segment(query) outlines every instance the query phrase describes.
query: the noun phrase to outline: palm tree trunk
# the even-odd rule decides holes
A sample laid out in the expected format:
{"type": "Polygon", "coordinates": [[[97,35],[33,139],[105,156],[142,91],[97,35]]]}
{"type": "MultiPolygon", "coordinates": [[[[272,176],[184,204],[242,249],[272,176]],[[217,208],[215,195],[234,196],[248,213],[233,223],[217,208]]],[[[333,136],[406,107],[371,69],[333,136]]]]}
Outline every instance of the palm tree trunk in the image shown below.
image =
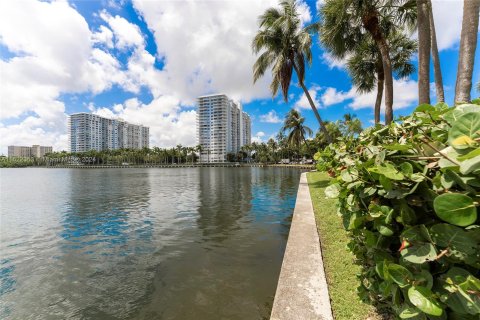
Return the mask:
{"type": "Polygon", "coordinates": [[[436,94],[437,102],[445,102],[444,93],[443,80],[441,71],[440,60],[439,56],[437,43],[435,26],[434,22],[432,4],[431,0],[428,0],[429,21],[430,25],[431,46],[431,50],[432,58],[434,69],[434,75],[436,90],[436,94]]]}
{"type": "Polygon", "coordinates": [[[479,20],[479,16],[480,0],[464,0],[462,25],[459,58],[455,91],[455,104],[462,102],[470,102],[470,94],[472,86],[472,77],[475,53],[477,42],[477,36],[479,20]]]}
{"type": "Polygon", "coordinates": [[[430,47],[431,41],[430,32],[429,13],[427,4],[427,0],[417,0],[417,13],[418,35],[419,48],[418,49],[418,88],[419,104],[430,104],[430,47]]]}
{"type": "MultiPolygon", "coordinates": [[[[303,90],[315,115],[320,127],[320,129],[324,134],[327,139],[327,140],[330,144],[332,141],[330,136],[327,130],[326,129],[325,124],[321,118],[321,117],[312,99],[308,90],[305,86],[303,82],[299,78],[299,83],[303,90]]],[[[297,67],[295,63],[293,63],[293,66],[298,76],[299,73],[297,67]]]]}
{"type": "Polygon", "coordinates": [[[380,118],[381,104],[383,95],[384,87],[384,83],[385,77],[383,69],[383,65],[380,61],[380,63],[377,68],[377,93],[374,112],[375,124],[379,123],[380,122],[380,118]]]}
{"type": "Polygon", "coordinates": [[[365,28],[372,36],[380,52],[382,60],[383,67],[385,78],[385,122],[388,126],[393,120],[393,81],[392,68],[388,45],[380,29],[378,17],[378,13],[374,11],[362,17],[362,21],[365,28]]]}

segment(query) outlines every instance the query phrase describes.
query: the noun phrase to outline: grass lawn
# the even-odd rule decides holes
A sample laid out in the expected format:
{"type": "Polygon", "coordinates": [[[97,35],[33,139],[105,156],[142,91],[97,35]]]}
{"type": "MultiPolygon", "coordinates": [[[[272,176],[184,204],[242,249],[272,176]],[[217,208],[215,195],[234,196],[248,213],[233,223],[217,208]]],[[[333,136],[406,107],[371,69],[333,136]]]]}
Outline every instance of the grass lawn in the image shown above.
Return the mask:
{"type": "Polygon", "coordinates": [[[329,176],[325,173],[314,172],[306,174],[308,181],[321,243],[323,259],[334,317],[337,320],[347,320],[356,319],[360,320],[371,319],[383,319],[375,313],[375,308],[362,302],[357,296],[356,289],[359,285],[356,275],[359,271],[359,267],[352,262],[354,257],[346,248],[348,238],[347,234],[343,227],[341,219],[336,213],[335,199],[326,199],[324,192],[329,182],[329,176]]]}

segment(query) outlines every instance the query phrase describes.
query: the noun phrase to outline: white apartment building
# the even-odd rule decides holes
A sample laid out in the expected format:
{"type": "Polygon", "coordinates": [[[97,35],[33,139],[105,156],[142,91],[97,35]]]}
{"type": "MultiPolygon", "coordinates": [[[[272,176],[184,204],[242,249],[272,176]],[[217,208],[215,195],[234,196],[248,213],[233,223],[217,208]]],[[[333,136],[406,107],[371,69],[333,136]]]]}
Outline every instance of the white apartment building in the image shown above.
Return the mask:
{"type": "Polygon", "coordinates": [[[42,157],[46,154],[52,152],[53,148],[50,146],[48,146],[32,145],[32,147],[24,146],[8,146],[8,157],[42,157]]]}
{"type": "Polygon", "coordinates": [[[242,146],[251,142],[251,121],[249,115],[242,111],[241,104],[230,99],[224,94],[216,94],[212,95],[201,96],[197,98],[197,135],[198,143],[202,148],[200,156],[200,162],[226,162],[228,153],[235,153],[239,151],[242,146]]]}
{"type": "Polygon", "coordinates": [[[125,148],[134,149],[149,148],[149,128],[142,125],[137,125],[129,123],[121,119],[111,119],[88,113],[77,113],[69,116],[68,127],[70,152],[83,152],[91,150],[95,150],[99,151],[106,150],[121,149],[125,148]]]}

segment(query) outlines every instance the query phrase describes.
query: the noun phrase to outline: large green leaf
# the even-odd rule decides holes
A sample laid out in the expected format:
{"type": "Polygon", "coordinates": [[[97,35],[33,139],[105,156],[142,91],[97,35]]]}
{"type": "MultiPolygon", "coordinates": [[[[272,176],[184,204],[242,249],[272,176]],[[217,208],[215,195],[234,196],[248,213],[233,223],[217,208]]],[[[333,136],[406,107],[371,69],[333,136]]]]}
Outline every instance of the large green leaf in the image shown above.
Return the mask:
{"type": "Polygon", "coordinates": [[[431,237],[427,228],[423,224],[421,225],[417,225],[410,228],[404,230],[401,235],[401,238],[404,239],[408,240],[410,242],[432,242],[432,241],[431,237]]]}
{"type": "Polygon", "coordinates": [[[460,172],[463,174],[468,174],[477,170],[480,169],[480,156],[476,156],[476,157],[471,158],[461,162],[460,167],[460,172]]]}
{"type": "Polygon", "coordinates": [[[471,147],[472,143],[474,143],[474,140],[480,138],[480,112],[469,112],[461,116],[458,120],[453,123],[452,127],[449,132],[449,137],[448,141],[451,146],[457,149],[465,149],[471,147]]]}
{"type": "Polygon", "coordinates": [[[451,125],[453,125],[460,117],[466,113],[471,112],[480,112],[480,106],[473,104],[464,104],[456,107],[443,115],[444,119],[451,125]]]}
{"type": "Polygon", "coordinates": [[[414,112],[428,112],[437,110],[435,108],[435,107],[429,104],[421,104],[415,108],[414,112]]]}
{"type": "Polygon", "coordinates": [[[326,197],[329,198],[337,198],[339,195],[340,191],[340,187],[338,184],[334,184],[327,187],[324,192],[326,197]]]}
{"type": "Polygon", "coordinates": [[[386,149],[389,150],[406,151],[407,151],[413,148],[413,146],[409,144],[398,144],[399,143],[395,144],[382,146],[386,149]]]}
{"type": "Polygon", "coordinates": [[[379,225],[377,228],[380,234],[382,234],[384,236],[391,236],[395,233],[394,232],[390,227],[383,225],[379,225]]]}
{"type": "Polygon", "coordinates": [[[432,274],[428,271],[424,269],[423,268],[420,272],[415,274],[414,276],[416,285],[420,285],[421,286],[429,288],[427,289],[432,289],[433,283],[433,278],[432,274]]]}
{"type": "Polygon", "coordinates": [[[425,287],[417,286],[409,288],[408,293],[408,297],[411,303],[416,307],[425,313],[430,315],[437,316],[442,316],[443,310],[440,304],[433,296],[432,291],[425,287]]]}
{"type": "Polygon", "coordinates": [[[401,172],[406,176],[409,177],[413,174],[413,166],[408,162],[403,162],[399,167],[401,172]]]}
{"type": "Polygon", "coordinates": [[[428,261],[432,261],[436,259],[437,254],[434,246],[430,243],[415,243],[415,244],[401,251],[401,254],[404,259],[405,260],[411,263],[418,264],[422,264],[428,261]]]}
{"type": "Polygon", "coordinates": [[[390,163],[386,163],[384,164],[380,164],[372,168],[367,169],[369,170],[369,171],[384,175],[386,177],[393,180],[402,180],[404,179],[404,175],[391,164],[390,163]]]}
{"type": "Polygon", "coordinates": [[[435,225],[430,228],[430,233],[434,242],[435,242],[437,246],[444,248],[448,248],[452,250],[456,250],[461,252],[465,255],[473,254],[477,249],[477,244],[475,239],[468,233],[461,228],[454,226],[450,224],[445,224],[441,223],[435,225]]]}
{"type": "Polygon", "coordinates": [[[461,313],[475,314],[480,315],[480,280],[476,278],[466,270],[458,267],[452,267],[447,273],[447,278],[442,287],[449,292],[447,303],[447,305],[455,311],[461,313]]]}
{"type": "Polygon", "coordinates": [[[417,319],[417,316],[419,316],[420,312],[417,308],[406,305],[402,307],[399,313],[399,317],[402,319],[417,319]]]}
{"type": "Polygon", "coordinates": [[[462,161],[467,160],[473,158],[477,156],[480,156],[480,148],[478,148],[474,150],[469,152],[468,153],[463,155],[460,155],[456,158],[460,161],[462,161]]]}
{"type": "Polygon", "coordinates": [[[409,270],[402,266],[397,264],[391,263],[389,263],[387,269],[388,274],[393,281],[403,288],[408,286],[413,279],[413,275],[409,270]]]}
{"type": "Polygon", "coordinates": [[[473,201],[471,198],[463,194],[455,193],[447,193],[439,196],[435,198],[434,203],[434,209],[438,217],[447,222],[459,226],[467,226],[472,224],[476,221],[477,217],[477,210],[473,201]]]}

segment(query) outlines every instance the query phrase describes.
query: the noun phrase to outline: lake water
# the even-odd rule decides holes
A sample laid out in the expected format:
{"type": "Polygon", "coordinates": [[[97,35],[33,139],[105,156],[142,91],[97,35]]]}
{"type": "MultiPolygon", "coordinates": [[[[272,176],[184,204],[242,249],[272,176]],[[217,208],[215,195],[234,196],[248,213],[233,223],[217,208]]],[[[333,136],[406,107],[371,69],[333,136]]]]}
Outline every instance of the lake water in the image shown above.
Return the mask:
{"type": "Polygon", "coordinates": [[[187,168],[165,169],[154,168],[100,169],[0,169],[0,319],[196,319],[268,319],[279,274],[294,206],[300,170],[280,168],[187,168]]]}

